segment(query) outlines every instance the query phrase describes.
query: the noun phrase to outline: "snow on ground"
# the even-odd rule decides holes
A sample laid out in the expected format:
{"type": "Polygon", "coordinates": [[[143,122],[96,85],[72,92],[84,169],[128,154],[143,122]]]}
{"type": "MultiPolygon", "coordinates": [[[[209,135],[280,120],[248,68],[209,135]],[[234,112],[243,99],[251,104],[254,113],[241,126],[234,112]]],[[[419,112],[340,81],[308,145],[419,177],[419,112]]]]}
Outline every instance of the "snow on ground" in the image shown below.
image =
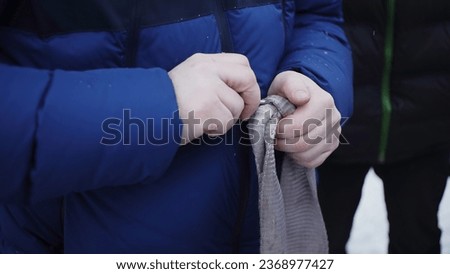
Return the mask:
{"type": "MultiPolygon", "coordinates": [[[[355,216],[353,228],[347,248],[349,253],[364,254],[370,254],[387,253],[388,237],[388,226],[386,208],[384,203],[382,182],[375,174],[372,169],[366,178],[361,202],[355,216]]],[[[450,178],[449,178],[445,194],[440,206],[439,217],[439,222],[443,233],[441,238],[442,250],[443,253],[450,254],[450,178]]]]}

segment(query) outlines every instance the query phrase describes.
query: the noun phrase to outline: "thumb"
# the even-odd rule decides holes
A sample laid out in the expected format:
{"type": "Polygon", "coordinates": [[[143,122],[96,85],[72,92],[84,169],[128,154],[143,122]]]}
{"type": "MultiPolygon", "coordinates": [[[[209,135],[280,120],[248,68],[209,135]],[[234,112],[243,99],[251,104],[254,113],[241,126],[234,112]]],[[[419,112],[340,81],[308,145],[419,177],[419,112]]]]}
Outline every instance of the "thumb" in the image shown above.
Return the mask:
{"type": "Polygon", "coordinates": [[[283,97],[289,100],[293,104],[298,107],[306,104],[310,101],[311,95],[307,83],[304,78],[302,74],[292,71],[285,71],[287,72],[280,73],[274,80],[268,92],[269,95],[278,95],[283,97]]]}

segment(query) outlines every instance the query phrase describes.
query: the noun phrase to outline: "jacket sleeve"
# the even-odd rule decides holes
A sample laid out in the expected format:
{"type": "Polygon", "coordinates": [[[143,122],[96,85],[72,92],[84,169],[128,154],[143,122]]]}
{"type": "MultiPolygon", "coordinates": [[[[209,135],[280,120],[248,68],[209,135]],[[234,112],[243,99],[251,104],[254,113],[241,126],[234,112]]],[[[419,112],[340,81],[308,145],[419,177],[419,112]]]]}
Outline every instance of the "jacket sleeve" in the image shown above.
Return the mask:
{"type": "Polygon", "coordinates": [[[75,192],[97,189],[102,187],[135,184],[142,181],[151,182],[157,180],[167,169],[178,148],[181,123],[178,116],[176,99],[171,80],[163,69],[116,69],[75,72],[57,70],[49,71],[0,65],[0,203],[31,202],[75,192]]]}
{"type": "Polygon", "coordinates": [[[353,106],[353,89],[352,85],[353,77],[353,69],[351,57],[351,51],[344,32],[342,28],[343,19],[342,8],[342,4],[340,0],[298,0],[294,1],[286,1],[286,9],[295,9],[295,20],[289,20],[294,22],[293,31],[289,36],[287,44],[286,54],[280,65],[280,71],[291,70],[297,71],[309,77],[325,90],[331,93],[335,101],[337,107],[340,111],[343,117],[350,117],[353,106]]]}

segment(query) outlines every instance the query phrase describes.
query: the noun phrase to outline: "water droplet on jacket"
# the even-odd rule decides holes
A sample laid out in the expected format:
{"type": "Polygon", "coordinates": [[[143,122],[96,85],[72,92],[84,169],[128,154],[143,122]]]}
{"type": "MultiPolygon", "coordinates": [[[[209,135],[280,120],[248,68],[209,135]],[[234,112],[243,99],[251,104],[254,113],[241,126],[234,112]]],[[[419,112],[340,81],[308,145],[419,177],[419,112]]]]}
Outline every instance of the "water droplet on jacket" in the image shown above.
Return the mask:
{"type": "Polygon", "coordinates": [[[327,55],[328,55],[328,51],[324,51],[324,54],[327,55]]]}
{"type": "Polygon", "coordinates": [[[373,29],[372,35],[375,36],[376,35],[376,31],[374,30],[373,29]]]}

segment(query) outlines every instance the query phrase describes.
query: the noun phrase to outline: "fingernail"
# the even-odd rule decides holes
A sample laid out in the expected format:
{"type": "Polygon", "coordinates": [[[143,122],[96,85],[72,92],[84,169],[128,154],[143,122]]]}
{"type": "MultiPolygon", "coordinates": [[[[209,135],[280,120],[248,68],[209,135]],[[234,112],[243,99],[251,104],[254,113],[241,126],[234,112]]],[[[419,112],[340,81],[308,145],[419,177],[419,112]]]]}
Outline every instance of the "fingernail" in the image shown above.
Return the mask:
{"type": "Polygon", "coordinates": [[[296,90],[295,96],[297,100],[302,101],[308,99],[308,93],[307,95],[306,91],[302,90],[298,90],[297,92],[296,90]]]}

